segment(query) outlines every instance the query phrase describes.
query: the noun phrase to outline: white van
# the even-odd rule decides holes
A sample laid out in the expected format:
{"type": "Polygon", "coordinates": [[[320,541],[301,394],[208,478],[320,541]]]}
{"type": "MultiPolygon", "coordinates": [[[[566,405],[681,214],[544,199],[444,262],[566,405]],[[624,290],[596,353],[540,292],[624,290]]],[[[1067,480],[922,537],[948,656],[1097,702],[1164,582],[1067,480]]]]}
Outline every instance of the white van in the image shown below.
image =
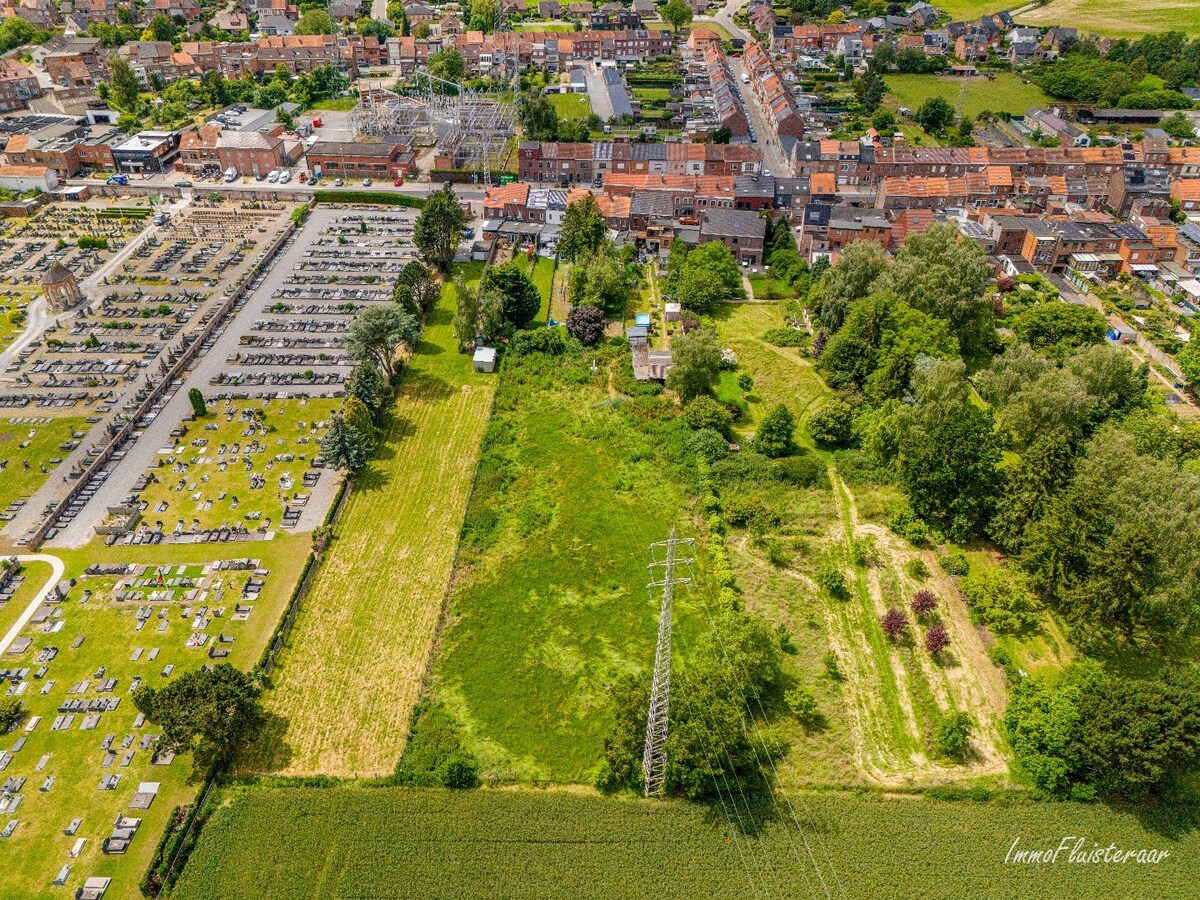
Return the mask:
{"type": "Polygon", "coordinates": [[[745,71],[741,75],[741,80],[743,84],[749,84],[750,80],[749,76],[745,71]]]}
{"type": "Polygon", "coordinates": [[[230,166],[224,173],[223,180],[227,183],[232,183],[238,176],[237,170],[230,166]]]}

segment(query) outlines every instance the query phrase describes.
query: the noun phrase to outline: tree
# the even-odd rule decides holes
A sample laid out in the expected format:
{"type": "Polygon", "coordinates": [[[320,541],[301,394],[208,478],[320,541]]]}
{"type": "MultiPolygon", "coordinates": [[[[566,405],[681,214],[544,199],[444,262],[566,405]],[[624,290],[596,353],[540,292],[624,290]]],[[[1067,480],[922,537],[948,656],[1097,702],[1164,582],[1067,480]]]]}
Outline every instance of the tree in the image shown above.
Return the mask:
{"type": "Polygon", "coordinates": [[[557,245],[557,251],[560,258],[571,262],[596,254],[601,248],[605,240],[606,228],[602,214],[594,196],[589,192],[580,199],[568,204],[560,230],[557,245]]]}
{"type": "Polygon", "coordinates": [[[351,358],[357,361],[372,360],[390,380],[398,374],[396,355],[400,347],[405,344],[410,348],[415,348],[420,337],[421,327],[416,318],[396,305],[364,307],[352,320],[346,342],[346,349],[351,358]]]}
{"type": "Polygon", "coordinates": [[[1085,690],[1094,682],[1104,680],[1097,665],[1089,662],[1070,666],[1052,675],[1022,679],[1012,687],[1004,718],[1006,735],[1017,759],[1038,790],[1051,796],[1069,797],[1075,763],[1073,759],[1073,743],[1079,720],[1079,703],[1085,690]]]}
{"type": "Polygon", "coordinates": [[[913,612],[918,618],[922,618],[929,613],[935,610],[938,604],[937,597],[931,591],[922,589],[916,592],[913,597],[910,606],[913,612]]]}
{"type": "Polygon", "coordinates": [[[677,31],[690,24],[693,18],[693,11],[684,0],[671,0],[662,8],[661,15],[662,19],[671,25],[677,31]]]}
{"type": "Polygon", "coordinates": [[[465,65],[462,55],[456,50],[444,50],[429,55],[427,61],[427,68],[430,74],[437,78],[452,82],[457,82],[461,80],[465,71],[465,65]]]}
{"type": "Polygon", "coordinates": [[[328,13],[324,10],[319,8],[313,8],[302,13],[293,30],[295,35],[331,35],[335,33],[335,25],[328,13]]]}
{"type": "Polygon", "coordinates": [[[127,114],[133,114],[136,108],[140,90],[140,85],[131,65],[124,59],[114,54],[108,61],[110,80],[111,100],[118,109],[127,114]]]}
{"type": "Polygon", "coordinates": [[[524,329],[537,314],[541,306],[541,294],[521,266],[515,260],[485,271],[482,286],[484,290],[496,289],[504,296],[503,311],[504,319],[515,327],[524,329]]]}
{"type": "Polygon", "coordinates": [[[172,42],[175,36],[175,25],[169,17],[163,14],[159,13],[152,18],[149,28],[150,38],[155,41],[172,42]]]}
{"type": "Polygon", "coordinates": [[[262,688],[255,678],[226,663],[220,663],[210,668],[201,668],[188,672],[161,688],[143,685],[133,693],[135,707],[151,722],[162,730],[161,746],[181,752],[195,748],[198,755],[217,761],[225,761],[262,726],[265,717],[258,702],[262,688]]]}
{"type": "Polygon", "coordinates": [[[709,137],[711,143],[717,145],[729,144],[732,139],[732,131],[730,127],[726,126],[722,126],[710,132],[709,137]]]}
{"type": "Polygon", "coordinates": [[[1191,120],[1181,112],[1176,112],[1165,118],[1159,123],[1159,127],[1172,137],[1181,140],[1191,140],[1196,138],[1196,129],[1191,120]]]}
{"type": "Polygon", "coordinates": [[[295,131],[295,121],[293,116],[284,106],[280,105],[276,110],[276,121],[283,126],[285,131],[291,132],[295,131]]]}
{"type": "Polygon", "coordinates": [[[935,133],[942,131],[955,121],[955,111],[948,101],[938,95],[923,101],[913,118],[928,132],[935,133]]]}
{"type": "Polygon", "coordinates": [[[202,391],[198,388],[194,387],[189,390],[188,395],[189,401],[192,407],[194,416],[198,418],[204,417],[207,413],[206,403],[202,391]]]}
{"type": "Polygon", "coordinates": [[[548,97],[540,92],[535,92],[526,96],[521,106],[520,115],[521,122],[527,140],[536,141],[553,141],[557,139],[559,126],[558,113],[548,97]]]}
{"type": "Polygon", "coordinates": [[[448,184],[429,196],[414,226],[413,239],[423,258],[442,272],[448,271],[462,238],[462,233],[469,220],[467,213],[462,209],[452,188],[448,184]]]}
{"type": "Polygon", "coordinates": [[[440,286],[436,280],[433,272],[420,260],[412,260],[401,270],[393,287],[393,299],[408,311],[424,322],[440,298],[440,286]]]}
{"type": "Polygon", "coordinates": [[[330,427],[321,441],[322,454],[335,468],[344,469],[352,473],[357,472],[369,461],[374,445],[372,436],[349,423],[339,410],[331,415],[330,427]]]}
{"type": "Polygon", "coordinates": [[[853,408],[843,400],[833,400],[823,406],[810,416],[807,422],[807,428],[811,437],[818,447],[831,448],[848,446],[853,440],[853,408]]]}
{"type": "Polygon", "coordinates": [[[891,272],[891,286],[897,297],[916,309],[947,321],[958,340],[963,357],[970,360],[989,354],[994,338],[994,306],[984,293],[992,278],[992,270],[983,251],[977,243],[962,239],[955,225],[948,223],[934,224],[923,232],[909,235],[898,251],[891,272]]]}
{"type": "Polygon", "coordinates": [[[575,305],[590,305],[599,307],[611,317],[624,317],[628,308],[632,287],[627,266],[612,253],[602,252],[577,262],[571,270],[568,284],[570,300],[575,305]]]}
{"type": "Polygon", "coordinates": [[[671,341],[671,348],[673,363],[667,378],[667,387],[677,392],[685,403],[695,397],[709,393],[718,376],[721,363],[721,346],[715,331],[709,328],[701,328],[678,336],[671,341]]]}
{"type": "Polygon", "coordinates": [[[723,243],[711,242],[702,244],[687,252],[682,261],[679,273],[674,285],[675,298],[686,308],[698,312],[709,312],[725,300],[742,297],[744,293],[740,268],[731,251],[723,243]]]}
{"type": "Polygon", "coordinates": [[[362,399],[350,394],[345,400],[341,411],[345,424],[353,428],[361,434],[369,439],[371,452],[379,435],[370,411],[362,399]]]}
{"type": "Polygon", "coordinates": [[[1074,470],[1075,450],[1062,435],[1036,441],[1022,453],[1020,464],[1005,469],[1003,490],[996,507],[996,512],[989,524],[989,533],[999,546],[1012,555],[1020,555],[1030,526],[1044,515],[1051,498],[1070,482],[1074,470]]]}
{"type": "Polygon", "coordinates": [[[899,640],[909,626],[907,618],[901,610],[893,607],[887,610],[880,620],[881,627],[885,635],[894,642],[899,640]]]}
{"type": "Polygon", "coordinates": [[[422,21],[412,28],[412,37],[418,40],[422,40],[428,38],[432,32],[432,27],[431,23],[427,21],[422,21]]]}
{"type": "Polygon", "coordinates": [[[1060,359],[1081,346],[1102,343],[1105,339],[1107,323],[1103,315],[1092,307],[1075,305],[1060,300],[1035,304],[1023,310],[1014,317],[1012,327],[1018,338],[1033,348],[1041,350],[1060,359]]]}
{"type": "Polygon", "coordinates": [[[458,340],[458,348],[460,352],[474,344],[475,338],[479,333],[479,292],[469,289],[461,275],[454,277],[454,335],[458,340]]]}
{"type": "Polygon", "coordinates": [[[926,632],[925,637],[925,645],[927,650],[930,654],[935,656],[943,651],[949,644],[949,637],[945,627],[941,623],[932,625],[926,632]]]}
{"type": "Polygon", "coordinates": [[[889,135],[893,134],[896,128],[897,121],[895,115],[891,110],[885,109],[879,109],[872,115],[872,127],[882,135],[889,135]]]}
{"type": "Polygon", "coordinates": [[[787,406],[781,403],[772,408],[762,421],[754,437],[753,449],[772,459],[790,455],[796,451],[794,436],[795,425],[794,418],[787,406]]]}
{"type": "Polygon", "coordinates": [[[376,37],[381,44],[391,37],[396,36],[396,28],[389,22],[381,21],[364,17],[357,20],[355,25],[357,33],[364,37],[376,37]]]}
{"type": "Polygon", "coordinates": [[[1001,633],[1018,633],[1037,627],[1042,609],[1031,594],[1021,572],[1004,567],[990,567],[980,569],[966,576],[959,585],[977,620],[1001,633]]]}
{"type": "Polygon", "coordinates": [[[591,346],[599,342],[603,336],[606,323],[606,319],[602,310],[594,305],[574,306],[567,315],[566,328],[569,334],[586,346],[591,346]]]}
{"type": "Polygon", "coordinates": [[[5,696],[0,698],[0,733],[7,733],[24,717],[25,711],[21,700],[16,697],[5,696]]]}
{"type": "Polygon", "coordinates": [[[973,727],[973,723],[968,713],[960,711],[944,717],[937,725],[934,736],[934,749],[940,755],[958,761],[963,761],[970,747],[969,742],[973,727]]]}
{"type": "Polygon", "coordinates": [[[840,328],[851,303],[870,294],[879,280],[890,268],[891,260],[881,244],[873,241],[857,241],[850,244],[840,255],[837,265],[827,271],[821,280],[822,289],[820,305],[820,317],[823,324],[832,331],[840,328]]]}
{"type": "Polygon", "coordinates": [[[807,729],[819,724],[821,718],[815,698],[811,690],[798,685],[786,691],[784,698],[790,710],[800,724],[807,729]]]}
{"type": "Polygon", "coordinates": [[[924,521],[938,525],[948,535],[957,540],[981,533],[992,511],[999,486],[998,463],[1001,458],[990,414],[972,403],[961,360],[929,361],[914,373],[913,386],[917,402],[911,405],[892,402],[881,409],[866,439],[872,453],[880,463],[894,463],[914,511],[924,521]]]}
{"type": "Polygon", "coordinates": [[[347,395],[358,398],[371,413],[373,421],[378,425],[383,418],[386,409],[392,398],[392,388],[372,357],[358,362],[351,371],[345,383],[347,395]]]}

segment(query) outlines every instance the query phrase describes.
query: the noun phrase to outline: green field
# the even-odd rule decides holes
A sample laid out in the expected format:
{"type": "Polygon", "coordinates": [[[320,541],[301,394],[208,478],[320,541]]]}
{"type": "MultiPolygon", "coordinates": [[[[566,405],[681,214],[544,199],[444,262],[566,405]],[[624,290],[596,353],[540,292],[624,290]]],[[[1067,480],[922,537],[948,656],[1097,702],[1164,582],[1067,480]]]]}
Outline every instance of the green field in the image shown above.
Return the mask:
{"type": "Polygon", "coordinates": [[[353,788],[231,789],[204,831],[173,895],[181,900],[238,900],[242,898],[356,897],[656,898],[841,897],[877,900],[1059,897],[1068,898],[1195,897],[1200,883],[1200,837],[1195,814],[1176,809],[1167,823],[1096,805],[951,803],[915,798],[888,799],[831,792],[794,795],[795,823],[768,822],[752,836],[736,832],[705,808],[669,802],[628,801],[553,793],[472,791],[463,793],[353,788]],[[1004,864],[1015,838],[1022,848],[1054,848],[1069,834],[1121,848],[1170,850],[1160,865],[1071,865],[1064,855],[1056,865],[1004,864]]]}
{"type": "Polygon", "coordinates": [[[959,113],[975,118],[985,111],[1000,112],[1022,115],[1031,109],[1051,102],[1038,86],[1023,81],[1020,76],[1010,73],[998,73],[993,81],[983,77],[958,78],[929,75],[890,75],[884,78],[889,88],[888,101],[894,106],[906,106],[915,112],[924,101],[936,96],[944,97],[959,113]],[[961,99],[964,83],[966,87],[965,99],[961,99]]]}
{"type": "Polygon", "coordinates": [[[71,451],[62,447],[73,438],[73,434],[81,434],[90,428],[81,417],[57,417],[45,424],[15,424],[28,419],[41,419],[36,410],[31,413],[5,411],[10,414],[0,418],[0,506],[2,512],[13,500],[30,498],[59,463],[53,460],[65,460],[71,451]],[[44,465],[47,474],[41,473],[44,465]]]}
{"type": "MultiPolygon", "coordinates": [[[[689,535],[697,530],[683,484],[682,433],[659,400],[620,398],[616,390],[633,390],[628,353],[609,346],[567,357],[507,359],[465,524],[443,650],[436,667],[436,697],[462,721],[485,776],[497,780],[590,781],[608,724],[608,685],[618,674],[646,669],[653,661],[657,606],[646,590],[649,543],[666,539],[672,526],[689,535]]],[[[695,634],[698,594],[677,601],[676,637],[684,648],[695,634]]]]}
{"type": "Polygon", "coordinates": [[[575,29],[573,24],[564,22],[558,22],[539,21],[533,22],[517,23],[516,30],[520,31],[543,32],[573,32],[575,29]]]}
{"type": "Polygon", "coordinates": [[[1081,33],[1095,33],[1117,37],[1135,37],[1149,33],[1173,30],[1187,32],[1193,36],[1200,35],[1200,6],[1190,0],[1138,0],[1135,4],[1123,0],[1052,0],[1046,5],[1029,10],[1016,17],[1019,24],[1043,26],[1060,25],[1077,27],[1081,33]]]}
{"type": "Polygon", "coordinates": [[[542,323],[546,322],[549,315],[553,281],[556,267],[554,259],[535,255],[530,272],[530,276],[542,297],[542,305],[539,311],[536,321],[542,323]]]}
{"type": "Polygon", "coordinates": [[[1004,9],[1011,9],[1018,5],[1010,0],[1006,2],[1002,0],[944,0],[937,4],[937,8],[948,15],[953,21],[965,21],[976,20],[982,15],[994,13],[1004,9]]]}
{"type": "MultiPolygon", "coordinates": [[[[90,563],[131,562],[170,565],[172,573],[187,563],[186,575],[195,577],[212,560],[246,555],[245,544],[169,545],[107,548],[95,543],[83,549],[58,553],[66,565],[65,577],[80,579],[61,607],[63,630],[53,637],[42,633],[40,625],[29,625],[22,633],[34,638],[33,646],[19,657],[6,656],[4,665],[38,667],[34,656],[46,645],[60,648],[43,680],[30,679],[22,700],[29,713],[42,719],[28,734],[22,725],[3,742],[6,751],[20,735],[28,739],[3,774],[26,778],[20,810],[3,818],[21,821],[12,837],[0,842],[1,894],[7,897],[61,897],[94,874],[114,878],[110,896],[132,897],[175,806],[191,802],[198,785],[189,755],[178,756],[170,765],[152,765],[150,750],[141,749],[141,737],[158,732],[154,725],[132,726],[137,713],[129,693],[135,676],[154,686],[163,683],[162,669],[172,663],[177,674],[213,661],[206,654],[220,633],[233,638],[228,661],[246,670],[257,661],[299,574],[298,559],[307,551],[308,539],[287,536],[254,545],[254,553],[272,573],[246,621],[231,618],[248,573],[214,573],[228,594],[219,602],[225,613],[204,628],[211,638],[203,648],[184,647],[193,630],[192,619],[182,617],[183,601],[158,604],[143,630],[135,630],[138,601],[117,601],[112,594],[116,576],[84,576],[84,570],[90,563]],[[64,700],[120,697],[118,709],[103,713],[95,730],[80,730],[84,714],[77,714],[69,730],[50,730],[64,700]],[[103,855],[101,845],[118,813],[143,820],[125,855],[103,855]],[[129,811],[128,802],[141,781],[160,782],[161,790],[149,811],[129,811]],[[116,759],[106,768],[100,744],[109,733],[115,735],[116,759]],[[104,677],[119,679],[112,694],[96,694],[99,667],[105,666],[104,677]],[[66,862],[74,867],[65,889],[51,887],[51,881],[66,862]],[[98,790],[102,774],[121,774],[117,790],[98,790]],[[125,768],[121,746],[125,735],[133,735],[131,764],[125,768]],[[86,838],[86,845],[77,860],[66,856],[77,838],[86,838]],[[62,830],[76,817],[84,819],[77,836],[65,836],[62,830]],[[67,694],[82,679],[91,683],[85,694],[67,694]],[[38,790],[49,775],[56,779],[47,791],[38,790]],[[51,755],[43,771],[35,768],[44,754],[51,755]],[[86,637],[79,649],[70,649],[79,634],[86,637]],[[136,662],[131,656],[138,646],[145,651],[136,662]],[[153,661],[148,658],[153,647],[161,651],[153,661]],[[93,592],[86,603],[80,603],[87,589],[93,592]]],[[[15,601],[23,607],[50,574],[46,563],[28,565],[29,579],[15,601]]]]}
{"type": "Polygon", "coordinates": [[[356,106],[358,101],[356,97],[345,97],[339,98],[327,99],[315,102],[308,109],[318,111],[350,111],[356,106]]]}
{"type": "MultiPolygon", "coordinates": [[[[166,531],[178,528],[187,531],[240,525],[252,531],[268,523],[273,530],[280,526],[285,506],[295,506],[296,496],[308,496],[312,491],[302,486],[302,476],[311,469],[311,460],[320,454],[319,441],[338,402],[326,399],[236,401],[210,402],[205,418],[183,424],[187,432],[176,439],[169,453],[160,453],[157,466],[149,470],[155,479],[139,496],[148,504],[143,517],[148,522],[160,522],[166,531]]],[[[321,478],[337,478],[336,472],[323,471],[321,478]]]]}
{"type": "MultiPolygon", "coordinates": [[[[261,742],[242,762],[242,768],[293,774],[379,775],[391,772],[401,752],[412,707],[446,589],[479,444],[491,405],[493,377],[473,374],[470,357],[458,353],[452,329],[453,292],[448,288],[431,316],[422,341],[402,383],[382,448],[358,478],[337,528],[337,536],[312,585],[285,651],[281,654],[264,702],[274,721],[261,742]]],[[[466,274],[477,281],[483,264],[472,264],[466,274]]]]}
{"type": "Polygon", "coordinates": [[[572,93],[565,94],[554,93],[548,95],[551,104],[561,119],[572,121],[586,118],[592,111],[587,95],[572,93]]]}

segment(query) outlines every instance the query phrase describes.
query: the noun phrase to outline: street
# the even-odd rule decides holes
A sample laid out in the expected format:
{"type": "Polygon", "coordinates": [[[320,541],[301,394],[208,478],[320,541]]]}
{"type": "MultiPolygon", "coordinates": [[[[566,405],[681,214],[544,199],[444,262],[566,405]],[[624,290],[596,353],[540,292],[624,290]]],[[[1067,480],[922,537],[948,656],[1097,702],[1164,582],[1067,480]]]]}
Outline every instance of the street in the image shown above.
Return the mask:
{"type": "Polygon", "coordinates": [[[749,121],[758,139],[754,146],[761,152],[763,169],[777,176],[790,176],[790,168],[772,128],[768,125],[766,115],[752,87],[742,82],[742,75],[746,71],[741,57],[730,58],[731,64],[749,121]]]}

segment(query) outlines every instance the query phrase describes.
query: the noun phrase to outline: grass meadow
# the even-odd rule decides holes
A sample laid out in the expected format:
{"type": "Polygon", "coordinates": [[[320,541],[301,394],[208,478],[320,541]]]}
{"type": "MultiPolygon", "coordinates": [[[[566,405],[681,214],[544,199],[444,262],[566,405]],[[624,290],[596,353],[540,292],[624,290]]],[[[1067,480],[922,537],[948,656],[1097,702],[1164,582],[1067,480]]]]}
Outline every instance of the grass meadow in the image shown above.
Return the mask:
{"type": "MultiPolygon", "coordinates": [[[[473,374],[470,356],[458,353],[452,327],[453,291],[448,287],[430,319],[421,343],[403,379],[382,449],[358,478],[337,527],[334,542],[320,566],[263,701],[273,720],[259,744],[248,752],[239,767],[255,771],[343,776],[375,776],[390,773],[399,757],[447,585],[479,445],[491,407],[494,376],[473,374]]],[[[483,264],[471,264],[467,277],[478,280],[483,264]]]]}
{"type": "Polygon", "coordinates": [[[1116,37],[1137,37],[1151,32],[1182,31],[1194,36],[1200,35],[1200,7],[1192,0],[1137,0],[1136,4],[1122,0],[1051,0],[1046,5],[1029,9],[1016,16],[1018,23],[1039,26],[1063,25],[1077,27],[1081,33],[1093,33],[1116,37]]]}
{"type": "Polygon", "coordinates": [[[551,104],[556,111],[560,119],[572,121],[586,118],[592,111],[589,99],[586,94],[569,93],[565,94],[556,93],[548,95],[551,104]]]}
{"type": "Polygon", "coordinates": [[[887,98],[893,106],[906,106],[915,112],[926,100],[939,95],[948,102],[959,112],[974,119],[986,111],[1024,115],[1029,109],[1047,104],[1051,100],[1037,85],[1025,82],[1019,75],[1004,72],[997,74],[994,80],[979,76],[964,79],[932,75],[889,75],[884,77],[889,89],[887,98]],[[960,109],[960,100],[965,85],[966,95],[960,109]]]}
{"type": "Polygon", "coordinates": [[[730,828],[718,811],[679,802],[624,800],[550,791],[412,791],[400,788],[231,788],[205,829],[173,895],[180,900],[239,900],[243,898],[354,897],[662,898],[839,897],[877,900],[1069,897],[1121,900],[1132,897],[1194,896],[1200,877],[1200,837],[1195,810],[1180,807],[1155,820],[1103,805],[948,802],[929,799],[832,792],[795,793],[791,798],[795,819],[769,819],[748,835],[730,828]],[[1004,864],[1015,839],[1021,849],[1055,849],[1067,834],[1124,849],[1152,848],[1171,852],[1159,865],[1083,865],[1067,863],[1065,854],[1053,865],[1004,864]]]}

